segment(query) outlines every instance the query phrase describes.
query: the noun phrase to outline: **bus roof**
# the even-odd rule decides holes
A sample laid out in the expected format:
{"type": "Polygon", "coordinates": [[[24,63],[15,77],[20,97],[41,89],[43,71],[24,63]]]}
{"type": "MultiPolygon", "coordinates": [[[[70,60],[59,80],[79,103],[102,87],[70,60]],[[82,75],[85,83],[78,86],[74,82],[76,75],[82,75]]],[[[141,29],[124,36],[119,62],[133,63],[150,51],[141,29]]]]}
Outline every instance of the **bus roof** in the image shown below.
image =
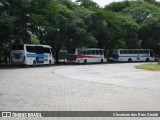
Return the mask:
{"type": "Polygon", "coordinates": [[[52,47],[48,45],[36,44],[24,44],[24,46],[41,46],[45,47],[52,48],[52,47]]]}
{"type": "Polygon", "coordinates": [[[95,48],[76,48],[74,49],[85,50],[103,50],[105,49],[95,48]]]}
{"type": "Polygon", "coordinates": [[[112,49],[115,50],[153,50],[151,49],[125,49],[119,48],[121,49],[112,49]]]}

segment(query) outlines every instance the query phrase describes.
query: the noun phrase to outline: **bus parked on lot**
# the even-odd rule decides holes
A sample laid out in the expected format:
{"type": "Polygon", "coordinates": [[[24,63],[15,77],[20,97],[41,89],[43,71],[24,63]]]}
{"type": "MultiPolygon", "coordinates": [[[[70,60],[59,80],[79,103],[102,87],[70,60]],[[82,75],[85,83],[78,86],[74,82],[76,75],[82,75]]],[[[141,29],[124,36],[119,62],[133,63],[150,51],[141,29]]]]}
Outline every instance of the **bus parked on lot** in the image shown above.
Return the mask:
{"type": "Polygon", "coordinates": [[[107,62],[107,53],[104,49],[94,48],[88,48],[84,49],[76,48],[75,49],[71,49],[67,50],[67,62],[78,63],[85,63],[83,64],[92,63],[100,63],[107,62]]]}
{"type": "Polygon", "coordinates": [[[113,61],[117,61],[115,62],[122,61],[126,61],[130,62],[135,61],[148,61],[146,62],[151,61],[155,61],[155,54],[153,50],[149,49],[114,49],[113,52],[113,61]]]}
{"type": "Polygon", "coordinates": [[[55,61],[52,54],[52,47],[51,47],[48,45],[44,45],[28,44],[25,44],[21,45],[12,45],[11,52],[12,63],[14,64],[21,65],[31,65],[35,66],[38,65],[42,65],[46,64],[50,65],[55,63],[55,61]]]}

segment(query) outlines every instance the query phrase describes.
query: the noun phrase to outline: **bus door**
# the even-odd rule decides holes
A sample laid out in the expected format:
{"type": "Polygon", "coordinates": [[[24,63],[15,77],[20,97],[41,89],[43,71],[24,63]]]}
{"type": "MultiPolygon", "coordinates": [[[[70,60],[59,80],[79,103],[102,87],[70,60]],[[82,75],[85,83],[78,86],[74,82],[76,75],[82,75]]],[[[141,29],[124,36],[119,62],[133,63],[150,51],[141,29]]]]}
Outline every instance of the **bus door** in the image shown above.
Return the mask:
{"type": "Polygon", "coordinates": [[[51,64],[52,62],[52,53],[50,48],[46,47],[43,48],[44,58],[44,64],[51,64]]]}
{"type": "Polygon", "coordinates": [[[44,52],[44,48],[41,46],[36,46],[36,60],[37,64],[43,64],[44,62],[44,56],[45,58],[44,52]]]}

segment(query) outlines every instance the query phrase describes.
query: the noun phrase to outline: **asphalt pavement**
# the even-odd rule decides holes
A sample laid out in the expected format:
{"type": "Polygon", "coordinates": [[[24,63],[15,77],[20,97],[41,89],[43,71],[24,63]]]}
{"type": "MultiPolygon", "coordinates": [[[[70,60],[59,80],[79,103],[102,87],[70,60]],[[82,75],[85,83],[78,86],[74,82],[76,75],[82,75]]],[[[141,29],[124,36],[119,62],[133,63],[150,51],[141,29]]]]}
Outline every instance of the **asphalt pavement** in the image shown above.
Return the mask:
{"type": "MultiPolygon", "coordinates": [[[[52,66],[42,66],[34,68],[30,67],[22,68],[0,69],[0,111],[160,111],[160,91],[158,86],[159,84],[159,72],[151,72],[142,70],[138,70],[133,67],[135,64],[130,63],[121,64],[100,64],[82,65],[52,66]],[[148,82],[152,87],[146,84],[147,87],[139,87],[138,84],[142,84],[146,77],[147,79],[146,83],[148,82]],[[128,83],[134,81],[131,85],[128,83]],[[123,83],[128,82],[124,86],[123,83]]],[[[109,118],[93,117],[81,118],[83,117],[75,118],[59,118],[13,118],[16,120],[28,119],[45,120],[50,120],[54,119],[59,120],[118,120],[157,120],[160,118],[145,118],[117,118],[113,117],[109,118]]],[[[0,118],[2,119],[8,120],[8,118],[0,118]]]]}

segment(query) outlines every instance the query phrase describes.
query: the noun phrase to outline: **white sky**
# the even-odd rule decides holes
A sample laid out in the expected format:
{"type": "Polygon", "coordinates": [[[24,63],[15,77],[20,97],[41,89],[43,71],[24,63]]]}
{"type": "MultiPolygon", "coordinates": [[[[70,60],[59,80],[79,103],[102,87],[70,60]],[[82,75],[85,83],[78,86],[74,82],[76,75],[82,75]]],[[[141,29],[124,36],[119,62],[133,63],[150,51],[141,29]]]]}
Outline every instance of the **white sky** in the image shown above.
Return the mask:
{"type": "MultiPolygon", "coordinates": [[[[105,7],[104,6],[109,4],[113,2],[125,1],[123,0],[92,0],[97,3],[99,4],[97,5],[100,5],[101,7],[105,7]]],[[[71,1],[75,1],[77,0],[73,0],[71,1]]],[[[156,1],[160,1],[160,0],[156,0],[156,1]]]]}
{"type": "Polygon", "coordinates": [[[122,0],[92,0],[97,3],[99,4],[97,5],[100,5],[101,7],[105,7],[104,6],[109,4],[113,2],[124,1],[122,0]]]}
{"type": "MultiPolygon", "coordinates": [[[[100,5],[101,7],[105,7],[104,6],[109,4],[110,3],[115,2],[122,1],[124,0],[92,0],[97,3],[99,4],[97,5],[100,5]]],[[[71,1],[75,1],[77,0],[73,0],[71,1]]]]}

